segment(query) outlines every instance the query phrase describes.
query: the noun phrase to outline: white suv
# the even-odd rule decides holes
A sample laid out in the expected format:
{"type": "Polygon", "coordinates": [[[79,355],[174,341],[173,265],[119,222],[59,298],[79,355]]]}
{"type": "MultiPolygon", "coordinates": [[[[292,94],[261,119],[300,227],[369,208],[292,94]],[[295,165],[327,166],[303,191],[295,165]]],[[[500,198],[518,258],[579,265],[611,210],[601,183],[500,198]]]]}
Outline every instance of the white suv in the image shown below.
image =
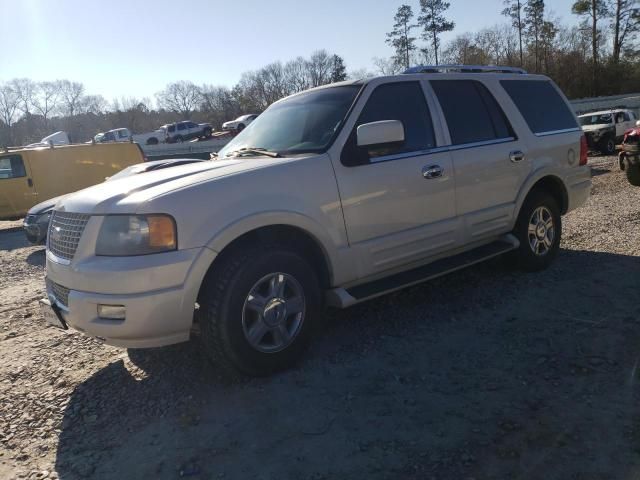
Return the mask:
{"type": "Polygon", "coordinates": [[[139,348],[160,346],[188,340],[194,322],[199,323],[201,342],[210,358],[223,368],[261,376],[290,365],[304,349],[320,319],[323,305],[345,307],[504,253],[525,271],[546,268],[558,253],[562,215],[586,202],[591,186],[585,139],[565,97],[547,77],[493,67],[484,72],[422,67],[402,75],[338,83],[294,95],[272,104],[255,122],[220,151],[218,159],[122,178],[69,195],[56,205],[49,231],[46,266],[48,297],[42,312],[51,323],[74,328],[116,346],[139,348]]]}

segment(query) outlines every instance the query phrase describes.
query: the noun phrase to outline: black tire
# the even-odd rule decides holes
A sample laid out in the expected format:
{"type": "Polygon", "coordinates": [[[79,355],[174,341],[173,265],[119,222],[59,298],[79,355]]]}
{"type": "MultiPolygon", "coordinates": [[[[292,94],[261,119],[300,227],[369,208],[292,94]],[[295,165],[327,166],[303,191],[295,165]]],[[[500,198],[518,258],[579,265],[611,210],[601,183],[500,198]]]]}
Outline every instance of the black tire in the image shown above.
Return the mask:
{"type": "MultiPolygon", "coordinates": [[[[562,230],[562,222],[558,203],[552,195],[544,190],[535,190],[529,193],[522,206],[513,233],[520,242],[519,248],[513,252],[512,257],[518,267],[524,270],[533,272],[543,270],[551,264],[558,252],[562,230]],[[541,250],[545,248],[546,252],[535,253],[530,236],[529,228],[530,222],[536,222],[534,214],[541,206],[548,212],[553,223],[553,238],[548,246],[540,245],[541,250]]],[[[541,233],[538,229],[532,234],[539,243],[541,238],[547,239],[548,229],[545,228],[545,237],[537,236],[541,233]]]]}
{"type": "Polygon", "coordinates": [[[179,135],[174,138],[174,143],[183,143],[184,139],[181,135],[179,135]]]}
{"type": "Polygon", "coordinates": [[[149,145],[157,145],[159,143],[157,138],[153,137],[152,137],[148,139],[147,140],[146,144],[149,145]]]}
{"type": "Polygon", "coordinates": [[[243,129],[244,131],[245,125],[241,123],[241,124],[238,125],[236,129],[238,133],[242,131],[243,129]]]}
{"type": "Polygon", "coordinates": [[[608,155],[613,155],[615,152],[615,141],[614,137],[610,136],[602,140],[600,149],[603,154],[608,155]]]}
{"type": "Polygon", "coordinates": [[[629,183],[634,186],[640,186],[640,164],[636,163],[632,163],[625,159],[625,169],[624,169],[626,177],[629,183]]]}
{"type": "Polygon", "coordinates": [[[209,138],[212,134],[212,129],[210,128],[205,128],[203,134],[205,138],[209,138]]]}
{"type": "Polygon", "coordinates": [[[322,307],[322,296],[317,274],[301,254],[280,245],[263,245],[259,247],[238,248],[228,254],[207,274],[200,293],[198,315],[201,342],[206,356],[229,377],[235,377],[237,373],[253,376],[264,376],[292,366],[304,352],[315,330],[322,307]],[[304,303],[302,321],[291,343],[281,350],[273,352],[263,352],[251,345],[245,333],[243,312],[249,294],[257,282],[275,272],[293,276],[302,288],[304,303]]]}

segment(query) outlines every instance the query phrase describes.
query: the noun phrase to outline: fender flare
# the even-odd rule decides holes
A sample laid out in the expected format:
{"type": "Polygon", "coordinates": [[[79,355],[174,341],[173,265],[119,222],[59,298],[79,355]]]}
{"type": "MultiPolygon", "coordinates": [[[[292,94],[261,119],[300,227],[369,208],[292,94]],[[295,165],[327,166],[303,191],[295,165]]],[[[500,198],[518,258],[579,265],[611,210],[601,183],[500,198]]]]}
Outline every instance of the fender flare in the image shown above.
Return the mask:
{"type": "Polygon", "coordinates": [[[293,211],[279,210],[277,211],[267,211],[254,213],[239,219],[218,230],[214,236],[204,246],[218,254],[234,241],[243,235],[260,228],[280,225],[295,228],[308,235],[317,245],[323,254],[331,282],[333,279],[337,260],[336,255],[340,240],[332,238],[322,226],[309,216],[293,211]]]}
{"type": "Polygon", "coordinates": [[[522,186],[517,196],[512,217],[512,222],[511,229],[515,226],[520,210],[526,198],[534,187],[536,183],[545,178],[550,178],[559,183],[564,191],[564,201],[568,203],[568,192],[563,177],[556,169],[546,168],[543,167],[531,173],[522,186]]]}

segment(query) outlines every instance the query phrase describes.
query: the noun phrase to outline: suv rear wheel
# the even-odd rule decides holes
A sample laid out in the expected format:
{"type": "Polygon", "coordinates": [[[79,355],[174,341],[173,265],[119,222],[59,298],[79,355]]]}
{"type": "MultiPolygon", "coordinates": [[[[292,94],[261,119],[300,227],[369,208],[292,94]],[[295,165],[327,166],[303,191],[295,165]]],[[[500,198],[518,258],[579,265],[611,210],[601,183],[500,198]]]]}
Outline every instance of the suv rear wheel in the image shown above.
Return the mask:
{"type": "Polygon", "coordinates": [[[519,267],[528,271],[538,271],[547,268],[551,263],[557,254],[559,247],[562,228],[560,210],[557,202],[551,194],[544,190],[535,190],[528,195],[521,209],[513,232],[520,242],[520,247],[513,253],[519,267]]]}
{"type": "Polygon", "coordinates": [[[230,254],[208,274],[200,294],[198,316],[203,347],[208,357],[228,375],[238,372],[254,376],[263,376],[291,366],[301,355],[307,347],[322,307],[321,291],[316,273],[307,261],[297,252],[273,244],[259,248],[240,249],[230,254]]]}

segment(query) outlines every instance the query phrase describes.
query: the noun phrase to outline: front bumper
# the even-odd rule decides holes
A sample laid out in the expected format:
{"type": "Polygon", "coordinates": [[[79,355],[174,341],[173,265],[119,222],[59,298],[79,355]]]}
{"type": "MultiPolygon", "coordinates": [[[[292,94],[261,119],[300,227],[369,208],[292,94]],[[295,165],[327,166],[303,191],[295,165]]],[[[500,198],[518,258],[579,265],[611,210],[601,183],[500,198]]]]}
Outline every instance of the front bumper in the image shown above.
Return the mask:
{"type": "Polygon", "coordinates": [[[68,265],[57,263],[47,255],[47,292],[50,300],[59,307],[62,318],[72,328],[112,345],[127,348],[141,348],[158,347],[189,340],[197,296],[204,274],[215,257],[215,252],[202,248],[135,257],[93,257],[68,265]],[[98,305],[124,306],[126,314],[124,319],[117,320],[102,318],[98,315],[98,305]]]}

